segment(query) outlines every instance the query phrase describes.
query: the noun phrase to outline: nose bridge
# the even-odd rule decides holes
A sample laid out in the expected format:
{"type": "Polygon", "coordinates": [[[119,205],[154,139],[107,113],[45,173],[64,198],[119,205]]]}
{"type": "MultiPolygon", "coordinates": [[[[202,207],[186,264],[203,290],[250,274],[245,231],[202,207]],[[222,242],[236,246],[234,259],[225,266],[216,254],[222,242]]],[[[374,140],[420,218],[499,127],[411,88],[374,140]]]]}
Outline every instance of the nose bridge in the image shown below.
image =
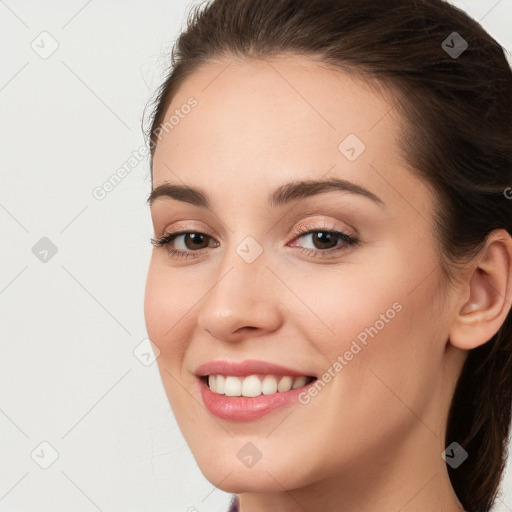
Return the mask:
{"type": "Polygon", "coordinates": [[[271,284],[272,274],[266,266],[268,261],[262,246],[253,236],[247,236],[237,244],[233,244],[223,256],[222,261],[219,265],[215,281],[210,287],[199,307],[198,324],[214,337],[226,340],[231,339],[239,329],[246,327],[256,328],[262,331],[273,330],[278,326],[280,315],[278,302],[272,291],[271,284]]]}

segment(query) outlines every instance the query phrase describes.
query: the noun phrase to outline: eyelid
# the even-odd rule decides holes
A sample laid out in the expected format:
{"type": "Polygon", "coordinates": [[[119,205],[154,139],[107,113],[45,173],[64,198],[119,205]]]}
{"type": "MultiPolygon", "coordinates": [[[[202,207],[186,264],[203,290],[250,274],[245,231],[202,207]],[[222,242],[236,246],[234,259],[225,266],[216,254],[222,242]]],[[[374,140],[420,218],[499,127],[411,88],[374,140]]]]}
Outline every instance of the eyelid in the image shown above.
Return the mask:
{"type": "Polygon", "coordinates": [[[335,222],[341,223],[342,226],[346,226],[351,233],[355,235],[359,235],[359,233],[355,226],[354,226],[347,221],[346,216],[352,219],[357,218],[361,215],[359,211],[354,208],[350,205],[344,205],[337,208],[331,208],[330,203],[312,211],[308,206],[307,210],[299,209],[295,212],[290,212],[287,220],[286,221],[286,230],[290,231],[293,226],[297,223],[301,224],[305,222],[317,222],[321,223],[327,221],[328,223],[335,222]]]}
{"type": "Polygon", "coordinates": [[[309,231],[319,231],[323,230],[328,231],[338,231],[343,232],[352,237],[356,238],[360,238],[358,231],[351,226],[345,223],[341,224],[340,221],[333,220],[332,218],[328,221],[324,218],[315,221],[314,219],[308,218],[298,223],[291,231],[292,235],[297,236],[303,235],[309,231]]]}
{"type": "Polygon", "coordinates": [[[202,227],[193,225],[193,221],[182,220],[184,221],[177,221],[172,224],[172,228],[165,227],[161,232],[161,236],[169,234],[175,234],[181,232],[198,232],[203,233],[209,236],[214,239],[218,238],[222,241],[222,236],[213,235],[211,230],[207,228],[206,229],[202,227]]]}
{"type": "MultiPolygon", "coordinates": [[[[360,238],[359,231],[346,222],[342,222],[329,216],[329,220],[315,212],[311,217],[307,217],[308,213],[303,213],[299,216],[295,214],[295,225],[287,226],[286,232],[291,232],[292,240],[296,237],[304,234],[309,230],[319,231],[323,229],[327,231],[341,231],[354,238],[360,238]],[[297,223],[297,217],[303,219],[297,223]],[[303,218],[305,216],[308,218],[303,218]]],[[[207,228],[194,226],[193,221],[187,220],[179,220],[172,223],[172,229],[168,228],[164,228],[161,233],[160,237],[169,234],[173,234],[185,231],[188,232],[201,232],[218,241],[224,240],[222,236],[213,235],[211,230],[207,228]]]]}

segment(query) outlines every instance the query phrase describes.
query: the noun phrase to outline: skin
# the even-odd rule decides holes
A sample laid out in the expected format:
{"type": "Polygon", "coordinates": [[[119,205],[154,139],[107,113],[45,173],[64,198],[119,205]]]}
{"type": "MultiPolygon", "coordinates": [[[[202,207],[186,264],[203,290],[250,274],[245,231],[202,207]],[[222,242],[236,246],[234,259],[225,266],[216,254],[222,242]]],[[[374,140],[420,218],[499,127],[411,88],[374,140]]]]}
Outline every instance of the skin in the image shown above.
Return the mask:
{"type": "MultiPolygon", "coordinates": [[[[153,164],[153,188],[165,182],[202,188],[212,200],[210,210],[161,196],[150,206],[155,238],[169,231],[185,230],[209,234],[198,258],[176,259],[161,246],[153,249],[146,285],[145,314],[149,338],[161,350],[157,362],[165,390],[181,430],[203,474],[215,487],[241,495],[241,512],[325,510],[369,512],[455,511],[462,509],[450,483],[442,452],[452,440],[444,440],[447,415],[456,380],[468,351],[490,339],[504,322],[511,300],[512,240],[500,229],[460,275],[458,284],[448,287],[437,261],[433,231],[434,195],[427,185],[414,176],[402,159],[396,142],[402,121],[394,114],[392,98],[349,74],[324,66],[310,58],[281,56],[266,60],[228,60],[208,63],[186,80],[173,99],[166,119],[193,95],[199,104],[157,143],[153,164]],[[403,307],[307,405],[293,403],[250,423],[215,419],[203,405],[193,371],[205,361],[259,359],[302,370],[307,375],[322,375],[366,328],[374,325],[396,302],[403,307]],[[274,209],[267,204],[267,194],[291,180],[339,177],[366,187],[381,198],[383,206],[359,195],[338,191],[322,193],[274,209]],[[356,232],[361,243],[324,257],[301,254],[300,248],[323,249],[310,235],[299,237],[290,234],[299,223],[315,230],[329,229],[356,232]],[[352,163],[337,149],[341,141],[351,132],[365,142],[366,150],[352,163]],[[250,265],[236,253],[236,247],[249,235],[256,239],[264,252],[250,265]],[[236,453],[250,441],[263,455],[250,469],[241,463],[236,453]]],[[[194,252],[181,236],[173,247],[194,252]]]]}

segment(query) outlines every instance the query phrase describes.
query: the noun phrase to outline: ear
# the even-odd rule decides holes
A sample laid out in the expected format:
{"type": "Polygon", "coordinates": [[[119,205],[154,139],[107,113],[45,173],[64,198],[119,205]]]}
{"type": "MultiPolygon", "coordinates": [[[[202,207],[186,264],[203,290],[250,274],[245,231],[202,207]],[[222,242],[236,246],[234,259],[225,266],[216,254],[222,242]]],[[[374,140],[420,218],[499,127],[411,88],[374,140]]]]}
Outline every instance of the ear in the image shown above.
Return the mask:
{"type": "Polygon", "coordinates": [[[460,303],[450,330],[450,343],[460,349],[469,350],[484,344],[496,334],[504,322],[511,308],[512,300],[512,238],[506,230],[499,229],[492,232],[488,237],[485,245],[474,259],[469,270],[462,290],[460,303]]]}

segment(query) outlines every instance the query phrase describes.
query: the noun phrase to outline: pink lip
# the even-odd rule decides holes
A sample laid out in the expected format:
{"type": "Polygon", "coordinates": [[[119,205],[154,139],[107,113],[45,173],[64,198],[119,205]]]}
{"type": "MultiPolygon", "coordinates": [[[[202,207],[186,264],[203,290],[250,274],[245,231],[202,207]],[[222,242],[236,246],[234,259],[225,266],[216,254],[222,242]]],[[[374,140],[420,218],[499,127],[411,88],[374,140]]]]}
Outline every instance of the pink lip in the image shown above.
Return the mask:
{"type": "Polygon", "coordinates": [[[195,374],[201,376],[220,374],[227,376],[246,376],[256,374],[267,374],[296,377],[305,376],[315,376],[315,375],[299,371],[269,362],[253,360],[248,360],[241,362],[222,361],[212,361],[201,365],[196,369],[195,374]]]}
{"type": "Polygon", "coordinates": [[[249,421],[257,419],[270,413],[278,408],[297,401],[300,394],[308,388],[314,381],[303,387],[285,392],[278,392],[271,395],[262,395],[255,397],[230,397],[213,392],[206,382],[205,376],[220,374],[226,376],[237,376],[242,377],[257,374],[269,374],[279,376],[301,377],[299,376],[315,377],[314,375],[289,368],[269,362],[254,360],[248,360],[240,362],[223,361],[219,360],[210,362],[200,365],[195,372],[198,379],[199,390],[203,401],[210,413],[220,419],[235,421],[249,421]]]}
{"type": "Polygon", "coordinates": [[[216,417],[223,420],[238,421],[250,421],[255,420],[264,416],[283,406],[296,402],[300,394],[305,391],[311,386],[315,384],[315,380],[303,387],[285,392],[279,392],[269,395],[262,395],[255,397],[230,397],[212,392],[203,377],[197,379],[200,392],[203,402],[210,413],[216,417]]]}

